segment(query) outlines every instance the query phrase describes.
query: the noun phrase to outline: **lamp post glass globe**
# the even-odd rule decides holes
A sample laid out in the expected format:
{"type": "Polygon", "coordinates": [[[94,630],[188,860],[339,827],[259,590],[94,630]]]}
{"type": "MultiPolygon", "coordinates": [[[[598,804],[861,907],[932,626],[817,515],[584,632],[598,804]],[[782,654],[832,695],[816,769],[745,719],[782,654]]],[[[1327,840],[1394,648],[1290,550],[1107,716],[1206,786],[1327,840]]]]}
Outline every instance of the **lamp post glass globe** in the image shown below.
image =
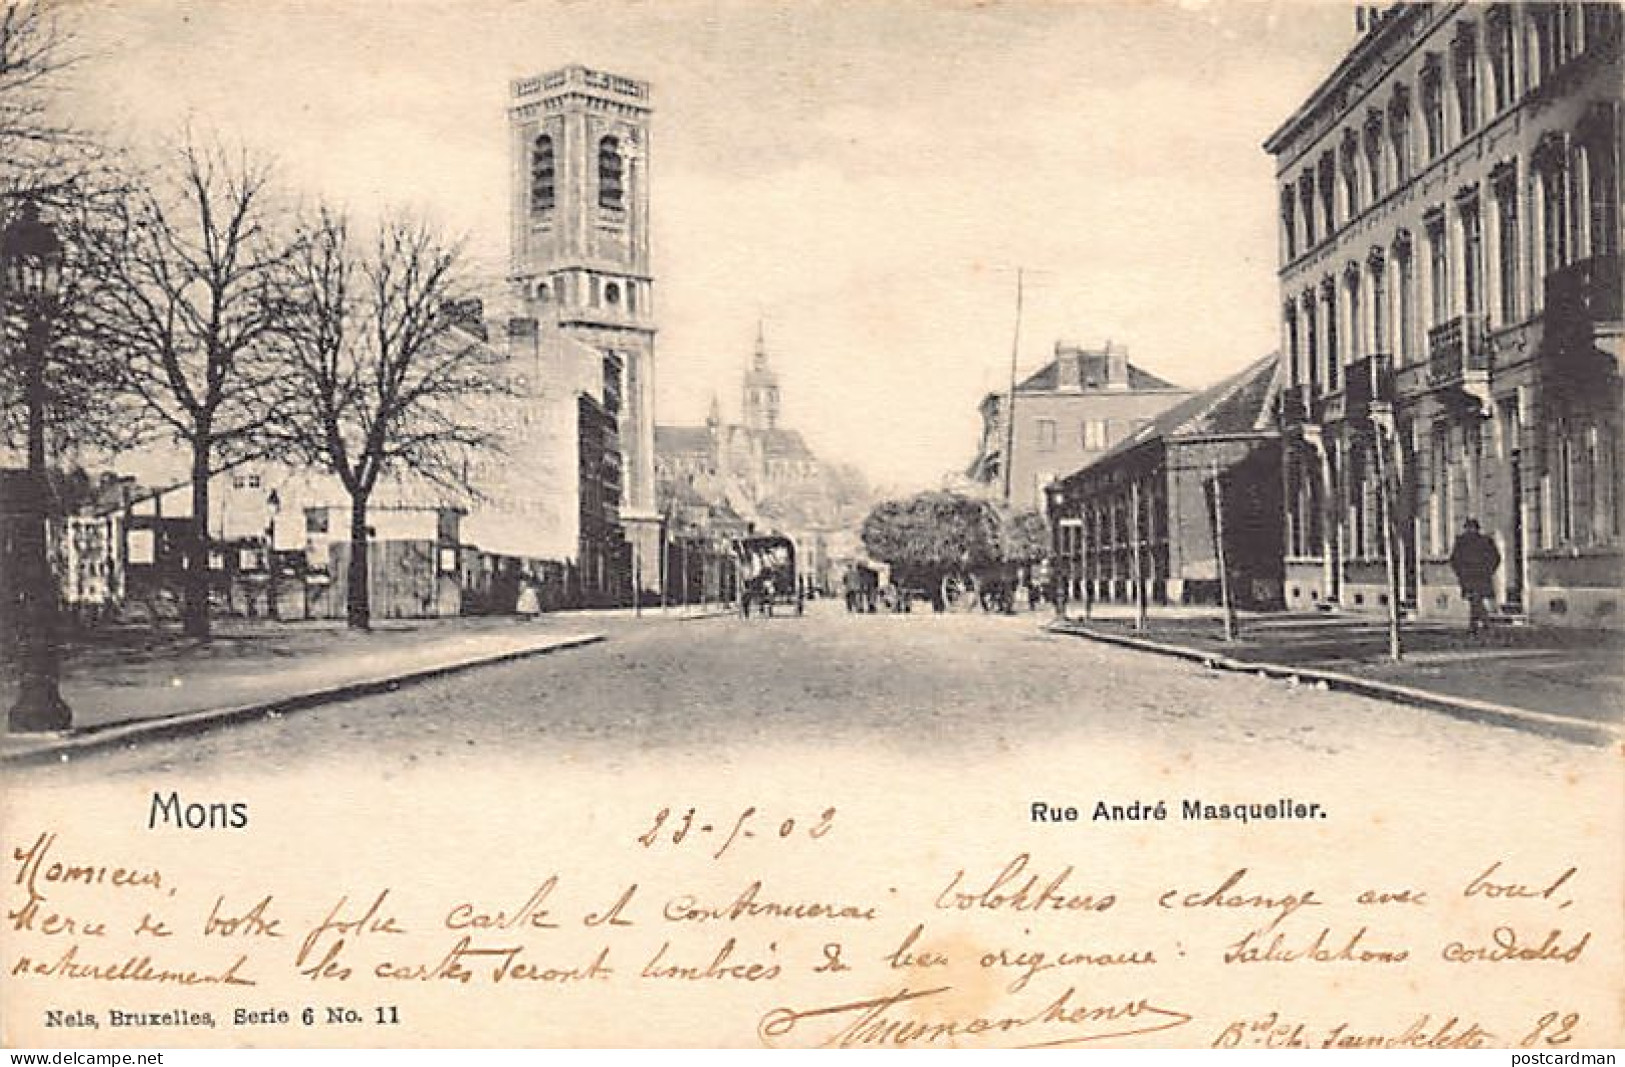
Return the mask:
{"type": "Polygon", "coordinates": [[[55,296],[60,285],[62,246],[53,227],[39,219],[37,207],[26,205],[0,238],[0,263],[4,263],[4,275],[8,291],[30,299],[49,298],[55,296]]]}

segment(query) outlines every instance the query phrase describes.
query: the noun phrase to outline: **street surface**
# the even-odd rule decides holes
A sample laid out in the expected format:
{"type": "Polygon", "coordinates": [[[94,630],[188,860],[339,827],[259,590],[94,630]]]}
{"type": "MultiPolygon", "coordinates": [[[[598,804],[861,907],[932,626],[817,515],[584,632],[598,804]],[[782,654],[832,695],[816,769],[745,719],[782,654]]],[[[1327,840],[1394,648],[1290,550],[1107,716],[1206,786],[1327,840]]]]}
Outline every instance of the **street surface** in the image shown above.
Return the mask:
{"type": "Polygon", "coordinates": [[[807,746],[834,754],[844,748],[952,763],[991,757],[1028,758],[1058,744],[1083,744],[1089,752],[1150,751],[1172,760],[1267,766],[1315,761],[1316,769],[1372,769],[1400,758],[1435,768],[1481,757],[1488,769],[1511,760],[1523,769],[1563,767],[1586,751],[1570,743],[1337,692],[1205,670],[1194,665],[1041,631],[1046,614],[847,615],[836,601],[822,601],[801,618],[603,619],[607,640],[598,646],[499,665],[377,696],[173,740],[155,741],[30,773],[64,785],[81,774],[100,780],[125,774],[277,772],[315,769],[334,760],[382,774],[489,759],[572,762],[612,769],[654,755],[731,763],[764,749],[807,746]]]}

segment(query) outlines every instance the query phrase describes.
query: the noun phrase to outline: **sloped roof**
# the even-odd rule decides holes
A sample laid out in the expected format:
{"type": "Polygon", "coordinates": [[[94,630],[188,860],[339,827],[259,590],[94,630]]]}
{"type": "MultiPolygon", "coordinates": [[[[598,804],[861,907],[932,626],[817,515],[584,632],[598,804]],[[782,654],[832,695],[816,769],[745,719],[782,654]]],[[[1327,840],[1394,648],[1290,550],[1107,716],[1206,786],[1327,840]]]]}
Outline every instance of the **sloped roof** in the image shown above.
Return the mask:
{"type": "Polygon", "coordinates": [[[1278,390],[1279,354],[1271,353],[1224,380],[1166,410],[1120,441],[1092,463],[1091,467],[1103,464],[1152,440],[1199,436],[1266,432],[1274,428],[1271,414],[1274,396],[1278,390]]]}
{"type": "Polygon", "coordinates": [[[668,455],[689,454],[710,454],[712,447],[711,433],[708,428],[701,426],[664,426],[658,425],[654,428],[656,453],[668,455]]]}
{"type": "Polygon", "coordinates": [[[763,447],[765,455],[770,458],[781,459],[810,459],[814,458],[812,453],[799,433],[793,430],[773,429],[763,432],[763,447]]]}
{"type": "MultiPolygon", "coordinates": [[[[1018,384],[1018,391],[1053,391],[1057,388],[1058,376],[1058,360],[1053,360],[1018,384]]],[[[1131,362],[1128,366],[1130,390],[1178,389],[1182,388],[1143,370],[1131,362]]],[[[1082,377],[1084,381],[1105,379],[1105,354],[1097,352],[1080,352],[1082,377]]]]}

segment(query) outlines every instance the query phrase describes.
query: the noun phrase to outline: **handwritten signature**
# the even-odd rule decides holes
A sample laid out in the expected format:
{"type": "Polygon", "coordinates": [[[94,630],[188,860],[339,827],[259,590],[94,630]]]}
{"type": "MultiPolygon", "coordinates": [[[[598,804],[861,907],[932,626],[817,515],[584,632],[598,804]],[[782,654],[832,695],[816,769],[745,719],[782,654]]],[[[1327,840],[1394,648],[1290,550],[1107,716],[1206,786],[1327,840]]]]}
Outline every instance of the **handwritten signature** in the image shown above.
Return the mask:
{"type": "Polygon", "coordinates": [[[920,990],[904,988],[885,996],[799,1010],[783,1006],[766,1013],[758,1023],[758,1037],[770,1047],[804,1027],[838,1026],[815,1044],[820,1048],[895,1047],[946,1044],[954,1047],[966,1040],[1014,1036],[1022,1048],[1060,1047],[1171,1030],[1192,1022],[1191,1014],[1155,1005],[1144,997],[1109,1005],[1092,1005],[1076,1002],[1076,987],[1069,988],[1040,1010],[1025,1015],[953,1016],[930,1020],[901,1016],[895,1011],[901,1005],[919,1002],[951,992],[950,985],[920,990]]]}

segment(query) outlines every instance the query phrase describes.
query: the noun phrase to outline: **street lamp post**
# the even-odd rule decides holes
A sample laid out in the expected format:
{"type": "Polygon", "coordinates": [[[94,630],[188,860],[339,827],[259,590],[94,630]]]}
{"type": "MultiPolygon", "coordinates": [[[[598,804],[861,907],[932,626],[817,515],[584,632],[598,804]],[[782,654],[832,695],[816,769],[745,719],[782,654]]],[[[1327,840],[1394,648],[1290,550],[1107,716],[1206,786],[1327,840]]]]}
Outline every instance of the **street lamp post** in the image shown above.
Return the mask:
{"type": "Polygon", "coordinates": [[[21,675],[17,698],[8,715],[8,730],[13,733],[65,730],[72,725],[72,711],[60,695],[57,637],[57,592],[47,553],[47,476],[45,460],[45,367],[50,313],[59,287],[62,247],[52,227],[39,219],[36,207],[26,204],[0,237],[0,282],[4,305],[18,304],[26,323],[23,356],[24,385],[27,407],[28,463],[23,510],[16,537],[16,563],[19,575],[21,675]]]}
{"type": "MultiPolygon", "coordinates": [[[[267,583],[267,614],[272,621],[280,621],[278,570],[276,548],[276,532],[281,503],[278,491],[273,488],[267,498],[268,521],[266,551],[267,583]]],[[[436,569],[440,565],[436,559],[436,569]]]]}

